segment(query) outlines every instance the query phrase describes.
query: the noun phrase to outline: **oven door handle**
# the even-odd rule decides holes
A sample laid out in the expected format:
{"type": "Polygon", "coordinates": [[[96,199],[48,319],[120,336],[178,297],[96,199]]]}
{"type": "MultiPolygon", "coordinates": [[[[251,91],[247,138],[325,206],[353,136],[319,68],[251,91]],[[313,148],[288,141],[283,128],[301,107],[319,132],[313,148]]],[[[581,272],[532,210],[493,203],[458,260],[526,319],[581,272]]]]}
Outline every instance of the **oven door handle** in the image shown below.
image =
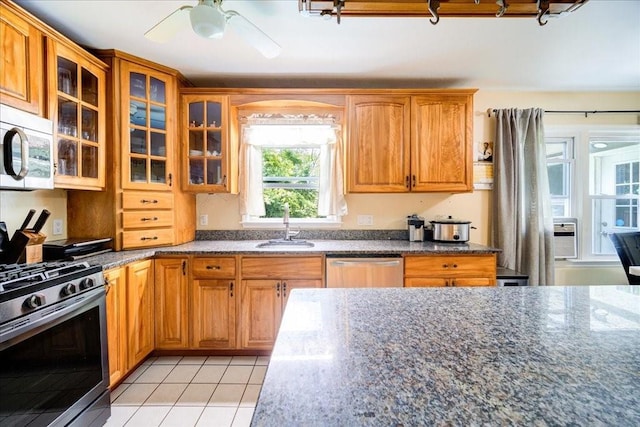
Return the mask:
{"type": "Polygon", "coordinates": [[[7,174],[11,176],[16,180],[22,180],[29,173],[29,141],[25,133],[20,129],[15,127],[7,131],[3,139],[4,161],[4,167],[7,174]],[[16,134],[20,138],[21,156],[21,166],[20,171],[16,173],[13,164],[13,147],[12,140],[16,134]]]}
{"type": "Polygon", "coordinates": [[[56,325],[72,317],[76,314],[87,310],[95,306],[106,304],[106,295],[104,286],[101,286],[68,299],[53,306],[36,311],[0,326],[0,351],[28,338],[35,335],[45,326],[48,328],[56,325]],[[15,337],[19,337],[19,341],[13,342],[15,337]]]}

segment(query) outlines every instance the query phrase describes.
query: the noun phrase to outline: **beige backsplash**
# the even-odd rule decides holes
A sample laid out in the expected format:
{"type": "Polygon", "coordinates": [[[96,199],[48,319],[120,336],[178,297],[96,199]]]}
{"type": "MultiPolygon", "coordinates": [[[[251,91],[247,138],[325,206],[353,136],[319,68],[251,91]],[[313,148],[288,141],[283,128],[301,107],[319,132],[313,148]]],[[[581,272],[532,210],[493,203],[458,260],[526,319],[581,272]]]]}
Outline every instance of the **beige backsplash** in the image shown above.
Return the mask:
{"type": "MultiPolygon", "coordinates": [[[[471,231],[471,241],[482,244],[488,244],[490,230],[489,219],[492,191],[477,191],[466,194],[440,194],[436,193],[424,194],[350,194],[346,195],[349,212],[343,219],[342,229],[406,229],[406,216],[416,213],[428,220],[450,215],[459,219],[469,220],[477,229],[471,231]],[[373,215],[373,226],[368,226],[357,225],[357,215],[373,215]]],[[[197,215],[208,215],[208,226],[198,226],[198,230],[233,230],[241,228],[239,210],[239,199],[237,195],[203,194],[197,196],[197,215]]]]}
{"type": "Polygon", "coordinates": [[[21,192],[13,191],[0,190],[0,220],[6,222],[10,237],[11,237],[16,229],[20,227],[30,208],[36,209],[36,214],[32,220],[30,226],[34,224],[37,217],[44,208],[48,210],[52,213],[42,231],[47,236],[47,240],[55,240],[67,238],[67,195],[66,190],[38,190],[21,192]],[[53,219],[61,219],[63,222],[63,234],[53,236],[53,219]]]}

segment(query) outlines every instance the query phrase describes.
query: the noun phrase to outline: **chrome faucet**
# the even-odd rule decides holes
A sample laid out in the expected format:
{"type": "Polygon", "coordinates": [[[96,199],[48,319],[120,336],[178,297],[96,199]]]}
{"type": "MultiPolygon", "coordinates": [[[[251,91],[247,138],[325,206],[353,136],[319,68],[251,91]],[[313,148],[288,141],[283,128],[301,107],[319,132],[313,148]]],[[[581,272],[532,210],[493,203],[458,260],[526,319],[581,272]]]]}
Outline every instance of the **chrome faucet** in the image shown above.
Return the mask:
{"type": "Polygon", "coordinates": [[[283,221],[285,228],[285,235],[284,240],[288,241],[292,241],[292,237],[296,236],[301,232],[299,231],[296,232],[290,231],[290,226],[289,222],[290,214],[289,207],[288,203],[285,203],[284,208],[284,212],[283,221]]]}

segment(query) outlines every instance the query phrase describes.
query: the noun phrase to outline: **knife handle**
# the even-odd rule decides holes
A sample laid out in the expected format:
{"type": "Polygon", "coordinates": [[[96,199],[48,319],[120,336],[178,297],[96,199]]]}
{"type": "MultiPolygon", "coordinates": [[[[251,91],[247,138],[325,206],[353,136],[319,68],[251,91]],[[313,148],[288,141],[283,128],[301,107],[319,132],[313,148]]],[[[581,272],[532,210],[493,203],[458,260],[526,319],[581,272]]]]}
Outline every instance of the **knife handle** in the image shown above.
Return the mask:
{"type": "Polygon", "coordinates": [[[36,211],[35,209],[30,209],[23,223],[19,229],[19,231],[24,231],[33,217],[36,211]]]}
{"type": "Polygon", "coordinates": [[[40,232],[51,213],[46,209],[44,209],[38,218],[33,228],[33,232],[35,233],[39,233],[40,232]]]}

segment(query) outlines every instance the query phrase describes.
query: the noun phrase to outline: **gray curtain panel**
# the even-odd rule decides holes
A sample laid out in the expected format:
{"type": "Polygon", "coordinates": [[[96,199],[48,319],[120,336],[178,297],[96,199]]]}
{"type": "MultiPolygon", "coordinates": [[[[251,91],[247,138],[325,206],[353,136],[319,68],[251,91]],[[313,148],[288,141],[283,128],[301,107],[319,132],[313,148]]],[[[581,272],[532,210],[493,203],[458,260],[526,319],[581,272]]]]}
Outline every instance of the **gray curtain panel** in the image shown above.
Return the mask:
{"type": "Polygon", "coordinates": [[[529,109],[502,109],[497,111],[496,139],[494,149],[494,185],[493,244],[504,251],[498,255],[498,265],[528,274],[530,285],[554,285],[554,273],[553,222],[546,160],[546,153],[543,122],[544,110],[536,108],[529,109]]]}

